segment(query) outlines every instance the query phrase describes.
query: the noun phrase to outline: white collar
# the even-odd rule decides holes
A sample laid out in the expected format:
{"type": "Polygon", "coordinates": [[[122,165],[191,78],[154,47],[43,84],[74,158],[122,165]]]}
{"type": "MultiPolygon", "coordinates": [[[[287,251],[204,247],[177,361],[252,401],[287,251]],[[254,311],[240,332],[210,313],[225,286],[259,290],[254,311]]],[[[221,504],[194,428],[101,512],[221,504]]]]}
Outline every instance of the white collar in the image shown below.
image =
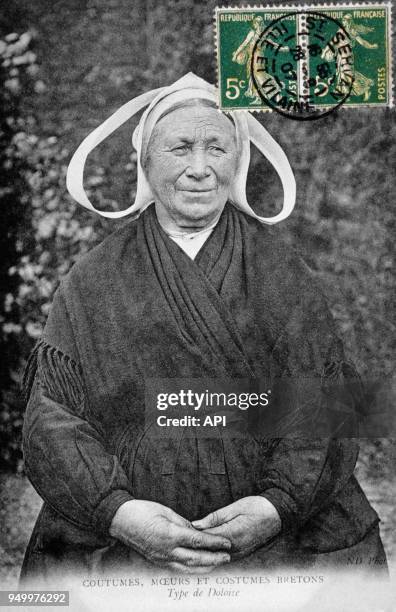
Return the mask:
{"type": "Polygon", "coordinates": [[[192,240],[201,236],[211,233],[211,232],[217,224],[220,218],[221,212],[212,224],[200,230],[194,232],[182,231],[169,231],[160,223],[161,226],[169,237],[177,239],[188,240],[192,240]]]}

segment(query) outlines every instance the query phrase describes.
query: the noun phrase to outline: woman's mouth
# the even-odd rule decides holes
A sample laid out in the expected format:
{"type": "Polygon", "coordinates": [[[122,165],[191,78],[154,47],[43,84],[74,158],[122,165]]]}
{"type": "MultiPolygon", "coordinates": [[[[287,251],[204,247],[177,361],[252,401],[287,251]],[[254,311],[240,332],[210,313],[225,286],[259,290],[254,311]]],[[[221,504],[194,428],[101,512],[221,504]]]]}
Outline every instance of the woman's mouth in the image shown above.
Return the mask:
{"type": "Polygon", "coordinates": [[[208,193],[212,191],[215,191],[215,188],[197,189],[199,188],[187,188],[185,189],[179,189],[179,191],[196,194],[199,193],[208,193]]]}

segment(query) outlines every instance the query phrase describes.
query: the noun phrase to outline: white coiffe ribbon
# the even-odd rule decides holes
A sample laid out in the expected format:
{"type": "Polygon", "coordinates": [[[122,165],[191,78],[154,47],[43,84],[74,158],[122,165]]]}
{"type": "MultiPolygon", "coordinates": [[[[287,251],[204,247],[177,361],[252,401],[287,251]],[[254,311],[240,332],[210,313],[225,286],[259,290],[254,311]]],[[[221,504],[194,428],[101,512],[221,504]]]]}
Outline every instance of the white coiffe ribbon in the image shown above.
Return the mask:
{"type": "MultiPolygon", "coordinates": [[[[66,181],[68,191],[77,202],[89,210],[93,211],[104,217],[116,219],[132,214],[137,216],[155,199],[142,167],[142,144],[148,142],[151,132],[160,116],[177,102],[198,98],[209,100],[213,102],[217,102],[217,92],[215,87],[191,72],[169,86],[152,90],[133,99],[125,104],[85,138],[74,154],[68,166],[66,181]],[[122,211],[102,211],[95,208],[88,198],[83,185],[83,179],[85,163],[90,152],[123,124],[147,106],[133,135],[132,142],[137,152],[137,184],[135,200],[131,206],[122,211]]],[[[238,168],[230,188],[230,201],[240,210],[266,224],[274,224],[287,218],[294,208],[296,195],[296,185],[294,175],[284,151],[263,126],[248,111],[231,111],[230,115],[236,127],[238,154],[238,168]],[[282,210],[276,215],[271,217],[262,217],[256,214],[248,203],[246,195],[246,186],[250,157],[250,141],[264,155],[277,171],[282,183],[284,195],[282,210]]]]}

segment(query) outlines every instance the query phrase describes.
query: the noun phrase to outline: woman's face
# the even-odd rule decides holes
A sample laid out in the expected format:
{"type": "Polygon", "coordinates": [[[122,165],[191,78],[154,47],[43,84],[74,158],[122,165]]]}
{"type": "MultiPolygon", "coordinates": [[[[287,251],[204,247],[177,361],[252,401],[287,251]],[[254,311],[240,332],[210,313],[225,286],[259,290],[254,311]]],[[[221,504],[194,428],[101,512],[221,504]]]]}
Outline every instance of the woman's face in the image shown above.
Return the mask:
{"type": "Polygon", "coordinates": [[[158,218],[167,229],[204,227],[210,224],[221,212],[229,196],[231,182],[235,174],[237,163],[237,156],[235,130],[231,121],[214,108],[202,106],[190,106],[175,110],[159,120],[154,129],[149,142],[145,166],[145,172],[154,195],[158,218]]]}

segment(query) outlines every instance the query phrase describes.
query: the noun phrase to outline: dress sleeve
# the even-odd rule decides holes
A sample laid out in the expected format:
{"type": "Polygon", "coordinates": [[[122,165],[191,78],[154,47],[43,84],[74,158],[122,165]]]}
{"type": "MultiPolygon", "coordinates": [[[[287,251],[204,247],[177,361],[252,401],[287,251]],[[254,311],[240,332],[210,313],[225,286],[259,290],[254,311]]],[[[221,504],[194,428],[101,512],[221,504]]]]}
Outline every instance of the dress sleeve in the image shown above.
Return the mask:
{"type": "Polygon", "coordinates": [[[336,335],[334,321],[321,292],[311,279],[274,347],[272,355],[272,370],[273,378],[283,390],[283,400],[289,405],[285,411],[282,406],[279,429],[285,437],[278,437],[274,442],[272,452],[268,458],[263,482],[262,493],[276,508],[281,518],[283,531],[296,532],[313,516],[331,502],[346,485],[353,474],[359,450],[357,442],[357,415],[362,406],[364,397],[360,379],[353,365],[346,361],[341,341],[336,335]]]}
{"type": "Polygon", "coordinates": [[[78,527],[94,530],[97,534],[107,537],[112,518],[117,510],[124,502],[133,499],[127,477],[115,456],[107,452],[100,427],[91,417],[84,387],[83,373],[75,357],[71,328],[59,292],[55,297],[50,319],[43,336],[31,354],[24,374],[24,391],[27,403],[23,429],[23,449],[27,475],[40,496],[60,515],[78,527]],[[58,329],[58,342],[62,347],[52,345],[48,340],[48,327],[58,329]]]}

